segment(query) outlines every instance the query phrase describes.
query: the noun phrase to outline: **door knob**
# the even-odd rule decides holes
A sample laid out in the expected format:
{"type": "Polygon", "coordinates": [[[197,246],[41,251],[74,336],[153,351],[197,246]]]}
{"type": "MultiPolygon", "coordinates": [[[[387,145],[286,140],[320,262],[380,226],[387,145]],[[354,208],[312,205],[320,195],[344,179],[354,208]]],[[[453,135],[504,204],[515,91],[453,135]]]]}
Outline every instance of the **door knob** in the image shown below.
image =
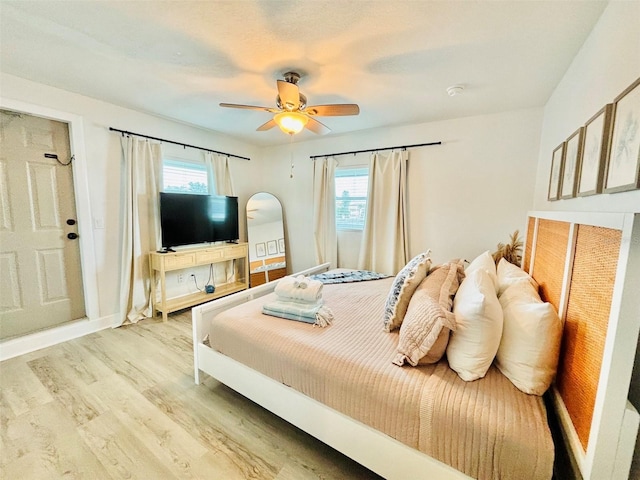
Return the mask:
{"type": "Polygon", "coordinates": [[[67,234],[67,238],[73,240],[78,238],[78,234],[72,232],[67,234]]]}

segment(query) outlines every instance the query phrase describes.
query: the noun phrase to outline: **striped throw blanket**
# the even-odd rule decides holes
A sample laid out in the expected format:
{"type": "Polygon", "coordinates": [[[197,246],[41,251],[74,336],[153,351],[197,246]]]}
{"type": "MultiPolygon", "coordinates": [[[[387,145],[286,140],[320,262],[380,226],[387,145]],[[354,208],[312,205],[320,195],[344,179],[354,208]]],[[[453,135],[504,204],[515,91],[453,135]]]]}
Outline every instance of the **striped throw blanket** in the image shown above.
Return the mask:
{"type": "Polygon", "coordinates": [[[333,314],[330,309],[322,304],[322,300],[316,303],[303,303],[291,301],[276,300],[263,306],[262,312],[267,315],[313,324],[317,326],[324,327],[330,325],[333,319],[333,314]]]}

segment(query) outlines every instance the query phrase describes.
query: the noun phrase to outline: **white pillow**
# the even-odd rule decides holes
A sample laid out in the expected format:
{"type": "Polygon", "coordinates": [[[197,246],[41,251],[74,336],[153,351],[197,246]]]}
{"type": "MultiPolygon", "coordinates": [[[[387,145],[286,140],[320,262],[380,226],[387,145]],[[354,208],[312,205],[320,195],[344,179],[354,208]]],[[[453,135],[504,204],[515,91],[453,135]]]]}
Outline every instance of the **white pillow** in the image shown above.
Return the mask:
{"type": "Polygon", "coordinates": [[[529,282],[537,291],[538,287],[537,283],[530,275],[520,268],[512,264],[503,258],[502,257],[497,266],[497,273],[498,297],[510,286],[519,282],[529,282]]]}
{"type": "Polygon", "coordinates": [[[563,325],[551,303],[543,303],[535,290],[527,283],[520,282],[506,289],[500,298],[504,314],[504,324],[502,337],[496,358],[496,365],[505,376],[519,389],[527,394],[543,395],[551,384],[556,372],[561,342],[563,325]]]}
{"type": "Polygon", "coordinates": [[[498,280],[497,279],[496,266],[492,256],[488,250],[478,256],[469,264],[465,270],[465,274],[468,275],[473,272],[477,270],[484,270],[488,274],[490,278],[493,283],[496,290],[497,291],[498,280]]]}
{"type": "Polygon", "coordinates": [[[503,327],[503,313],[492,281],[488,273],[484,269],[480,268],[469,273],[461,284],[454,299],[453,310],[457,326],[456,331],[452,332],[447,349],[447,357],[451,368],[465,381],[472,381],[485,376],[495,356],[499,346],[503,327]]]}

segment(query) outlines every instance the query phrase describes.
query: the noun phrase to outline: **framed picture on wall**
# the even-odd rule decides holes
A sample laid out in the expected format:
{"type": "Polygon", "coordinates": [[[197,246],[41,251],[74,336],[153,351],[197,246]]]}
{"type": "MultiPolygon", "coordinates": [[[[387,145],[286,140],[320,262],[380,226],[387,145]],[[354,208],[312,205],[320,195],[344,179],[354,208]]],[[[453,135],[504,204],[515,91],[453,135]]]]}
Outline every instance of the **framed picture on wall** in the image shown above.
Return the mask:
{"type": "Polygon", "coordinates": [[[280,238],[278,241],[278,249],[279,253],[285,253],[285,243],[284,238],[280,238]]]}
{"type": "Polygon", "coordinates": [[[278,253],[276,240],[272,240],[267,242],[267,252],[269,255],[273,255],[278,253]]]}
{"type": "Polygon", "coordinates": [[[609,146],[609,154],[607,160],[604,187],[604,193],[621,192],[640,188],[640,78],[639,78],[616,98],[613,105],[613,114],[612,131],[609,146]]]}
{"type": "Polygon", "coordinates": [[[256,256],[258,257],[262,257],[266,256],[265,243],[263,242],[261,243],[257,243],[256,246],[256,256]]]}
{"type": "Polygon", "coordinates": [[[576,194],[578,161],[581,153],[584,127],[581,127],[569,137],[566,142],[564,158],[560,191],[560,199],[566,199],[573,198],[576,194]]]}
{"type": "Polygon", "coordinates": [[[583,146],[578,167],[578,183],[577,196],[586,196],[601,193],[604,179],[604,172],[611,128],[611,120],[612,104],[608,104],[587,121],[584,130],[583,146]]]}
{"type": "Polygon", "coordinates": [[[548,200],[554,201],[559,199],[560,185],[560,181],[562,173],[562,168],[565,146],[564,142],[553,151],[552,157],[551,168],[548,192],[548,200]]]}

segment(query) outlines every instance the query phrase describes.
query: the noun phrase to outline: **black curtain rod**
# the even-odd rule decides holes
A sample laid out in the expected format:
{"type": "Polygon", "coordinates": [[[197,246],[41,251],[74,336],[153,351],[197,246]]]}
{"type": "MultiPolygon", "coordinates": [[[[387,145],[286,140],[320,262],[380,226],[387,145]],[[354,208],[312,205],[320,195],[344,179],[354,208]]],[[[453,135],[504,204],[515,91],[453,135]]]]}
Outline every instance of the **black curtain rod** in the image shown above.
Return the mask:
{"type": "Polygon", "coordinates": [[[128,135],[140,137],[158,141],[177,145],[196,149],[208,152],[215,153],[227,156],[249,161],[250,158],[232,154],[224,152],[217,151],[212,149],[182,143],[160,138],[150,136],[146,135],[122,130],[111,127],[110,126],[109,130],[121,133],[123,135],[128,135]]]}
{"type": "Polygon", "coordinates": [[[360,150],[328,154],[318,155],[313,155],[309,157],[313,160],[317,158],[334,156],[338,156],[362,153],[383,151],[386,150],[402,149],[404,150],[408,148],[428,146],[436,145],[440,145],[443,143],[439,141],[437,142],[425,143],[419,144],[407,145],[370,149],[360,150]]]}

